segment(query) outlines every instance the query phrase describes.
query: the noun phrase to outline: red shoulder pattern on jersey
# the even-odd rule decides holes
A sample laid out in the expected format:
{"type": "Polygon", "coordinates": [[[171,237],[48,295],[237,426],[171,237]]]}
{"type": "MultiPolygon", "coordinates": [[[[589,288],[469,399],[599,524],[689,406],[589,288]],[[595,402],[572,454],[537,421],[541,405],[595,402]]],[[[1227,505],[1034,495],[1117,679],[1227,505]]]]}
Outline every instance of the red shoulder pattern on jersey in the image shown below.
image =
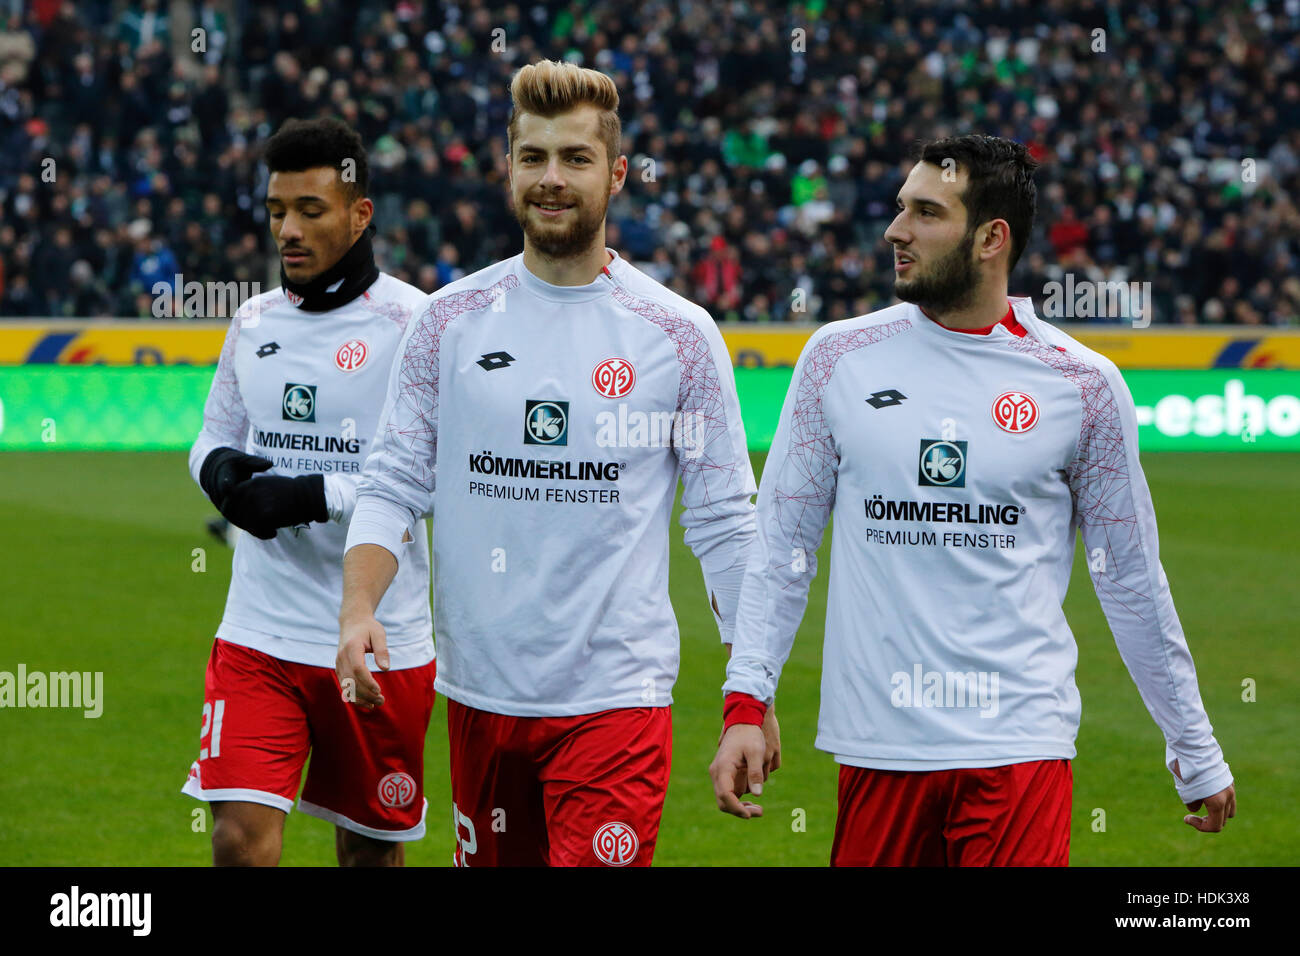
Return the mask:
{"type": "MultiPolygon", "coordinates": [[[[413,307],[406,305],[397,299],[387,299],[381,300],[367,291],[362,297],[361,304],[364,309],[394,323],[403,333],[415,311],[413,307]]],[[[371,290],[376,285],[372,283],[371,290]]]]}
{"type": "MultiPolygon", "coordinates": [[[[881,342],[911,328],[911,321],[905,318],[883,325],[876,325],[828,334],[804,356],[791,417],[788,458],[798,468],[802,481],[796,493],[783,495],[779,491],[773,499],[782,528],[796,535],[808,509],[829,512],[834,500],[837,469],[837,461],[822,407],[822,396],[840,359],[852,351],[881,342]]],[[[826,519],[824,515],[812,520],[812,527],[824,527],[826,519]]]]}
{"type": "MultiPolygon", "coordinates": [[[[1066,475],[1081,522],[1103,527],[1109,540],[1114,534],[1131,538],[1139,533],[1137,517],[1131,493],[1128,461],[1117,396],[1103,372],[1077,357],[1031,338],[1010,340],[1011,347],[1040,361],[1057,372],[1078,389],[1081,409],[1080,432],[1075,456],[1067,468],[1066,475]]],[[[1110,576],[1102,575],[1095,578],[1098,594],[1110,589],[1113,599],[1136,615],[1138,610],[1126,601],[1129,596],[1110,576]]]]}
{"type": "Polygon", "coordinates": [[[235,361],[239,339],[245,319],[251,316],[259,316],[260,302],[255,298],[241,306],[233,317],[225,339],[204,411],[204,427],[212,432],[222,444],[244,451],[250,425],[235,369],[235,361]]]}
{"type": "MultiPolygon", "coordinates": [[[[663,330],[675,347],[680,375],[677,409],[694,430],[694,439],[698,444],[698,454],[680,456],[683,475],[693,471],[716,470],[730,477],[738,465],[732,461],[718,461],[708,454],[708,449],[715,447],[714,440],[721,435],[724,449],[730,447],[725,438],[727,423],[718,370],[703,332],[692,322],[674,311],[653,301],[636,297],[615,281],[611,294],[615,300],[663,330]]],[[[682,423],[674,423],[674,441],[676,445],[682,423]]]]}
{"type": "Polygon", "coordinates": [[[461,315],[490,308],[502,292],[511,290],[520,283],[512,272],[488,288],[468,290],[446,295],[430,303],[418,318],[400,360],[397,398],[411,417],[411,425],[400,431],[412,448],[419,473],[413,475],[426,489],[430,489],[436,445],[436,425],[439,403],[440,341],[450,323],[461,315]]]}

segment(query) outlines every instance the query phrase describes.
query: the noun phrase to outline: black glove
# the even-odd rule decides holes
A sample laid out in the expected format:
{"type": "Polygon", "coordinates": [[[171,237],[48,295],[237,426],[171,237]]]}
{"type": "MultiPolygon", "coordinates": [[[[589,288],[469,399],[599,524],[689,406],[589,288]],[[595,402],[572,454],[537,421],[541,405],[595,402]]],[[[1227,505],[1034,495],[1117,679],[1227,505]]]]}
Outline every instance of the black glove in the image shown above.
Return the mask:
{"type": "Polygon", "coordinates": [[[272,461],[263,457],[246,454],[230,447],[219,447],[210,452],[201,466],[199,481],[202,488],[219,511],[223,509],[224,499],[236,485],[248,479],[252,474],[265,471],[272,467],[272,461]]]}
{"type": "Polygon", "coordinates": [[[262,476],[250,478],[233,486],[219,510],[233,524],[263,540],[274,539],[278,528],[289,527],[314,521],[325,522],[329,518],[322,474],[295,477],[281,476],[262,476]]]}

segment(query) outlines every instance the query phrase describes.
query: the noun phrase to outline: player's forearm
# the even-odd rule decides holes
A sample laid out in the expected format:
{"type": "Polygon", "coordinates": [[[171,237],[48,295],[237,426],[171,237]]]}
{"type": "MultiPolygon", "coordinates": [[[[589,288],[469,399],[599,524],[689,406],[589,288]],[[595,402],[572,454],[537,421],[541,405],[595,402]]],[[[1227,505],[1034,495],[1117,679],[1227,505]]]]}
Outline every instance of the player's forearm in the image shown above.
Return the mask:
{"type": "Polygon", "coordinates": [[[395,576],[398,568],[397,558],[384,547],[374,544],[361,544],[349,549],[344,556],[343,569],[343,592],[339,617],[340,625],[356,620],[366,620],[375,616],[375,611],[395,576]]]}
{"type": "Polygon", "coordinates": [[[754,522],[751,514],[747,522],[734,529],[726,541],[699,557],[709,603],[717,621],[721,638],[726,644],[732,640],[740,594],[755,535],[754,522]]]}
{"type": "Polygon", "coordinates": [[[357,480],[349,475],[337,473],[324,475],[324,486],[327,508],[330,520],[337,523],[346,524],[350,521],[354,512],[357,498],[357,480]]]}
{"type": "Polygon", "coordinates": [[[200,477],[202,466],[208,454],[219,445],[205,432],[201,433],[191,448],[188,461],[188,468],[194,482],[202,488],[202,483],[200,477]]]}
{"type": "Polygon", "coordinates": [[[792,587],[786,588],[781,585],[780,569],[772,567],[765,544],[759,540],[751,564],[746,573],[738,603],[736,623],[723,690],[725,694],[744,693],[763,703],[774,698],[781,671],[792,650],[794,637],[807,602],[807,580],[792,582],[792,587]]]}

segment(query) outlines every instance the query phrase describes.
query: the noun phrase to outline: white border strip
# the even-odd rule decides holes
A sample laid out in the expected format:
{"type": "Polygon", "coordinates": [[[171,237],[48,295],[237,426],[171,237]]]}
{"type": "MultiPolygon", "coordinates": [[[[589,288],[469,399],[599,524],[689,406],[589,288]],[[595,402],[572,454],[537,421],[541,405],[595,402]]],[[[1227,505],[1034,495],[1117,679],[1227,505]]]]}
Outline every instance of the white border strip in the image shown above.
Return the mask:
{"type": "Polygon", "coordinates": [[[360,824],[341,814],[301,799],[297,802],[299,811],[325,820],[350,831],[375,839],[396,842],[406,842],[422,839],[425,834],[425,818],[427,814],[428,802],[426,797],[423,801],[420,822],[414,827],[403,831],[381,830],[360,824]]]}

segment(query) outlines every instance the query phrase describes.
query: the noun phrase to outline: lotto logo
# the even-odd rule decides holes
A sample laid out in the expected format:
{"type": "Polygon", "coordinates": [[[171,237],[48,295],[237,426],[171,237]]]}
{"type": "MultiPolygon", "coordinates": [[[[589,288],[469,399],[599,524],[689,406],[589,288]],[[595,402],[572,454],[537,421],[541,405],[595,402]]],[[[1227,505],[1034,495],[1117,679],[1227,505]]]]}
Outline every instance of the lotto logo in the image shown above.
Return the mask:
{"type": "Polygon", "coordinates": [[[408,774],[404,772],[395,772],[385,775],[378,783],[378,795],[382,805],[391,808],[402,808],[408,806],[414,798],[416,793],[416,785],[414,779],[408,774]]]}
{"type": "Polygon", "coordinates": [[[359,369],[365,362],[368,356],[368,347],[365,342],[359,339],[352,339],[340,346],[336,352],[335,357],[336,366],[342,371],[349,372],[359,369]]]}
{"type": "Polygon", "coordinates": [[[593,388],[602,396],[613,399],[621,398],[627,395],[633,390],[635,383],[635,369],[631,363],[621,358],[610,358],[601,362],[593,368],[592,379],[593,388]]]}
{"type": "Polygon", "coordinates": [[[1028,431],[1036,425],[1039,417],[1039,410],[1034,398],[1022,392],[1012,391],[999,395],[992,405],[992,418],[998,426],[1009,433],[1020,433],[1028,431]]]}
{"type": "Polygon", "coordinates": [[[639,841],[635,832],[629,825],[619,822],[612,822],[604,825],[597,831],[593,839],[593,849],[598,859],[609,866],[626,866],[634,860],[639,849],[639,841]]]}

